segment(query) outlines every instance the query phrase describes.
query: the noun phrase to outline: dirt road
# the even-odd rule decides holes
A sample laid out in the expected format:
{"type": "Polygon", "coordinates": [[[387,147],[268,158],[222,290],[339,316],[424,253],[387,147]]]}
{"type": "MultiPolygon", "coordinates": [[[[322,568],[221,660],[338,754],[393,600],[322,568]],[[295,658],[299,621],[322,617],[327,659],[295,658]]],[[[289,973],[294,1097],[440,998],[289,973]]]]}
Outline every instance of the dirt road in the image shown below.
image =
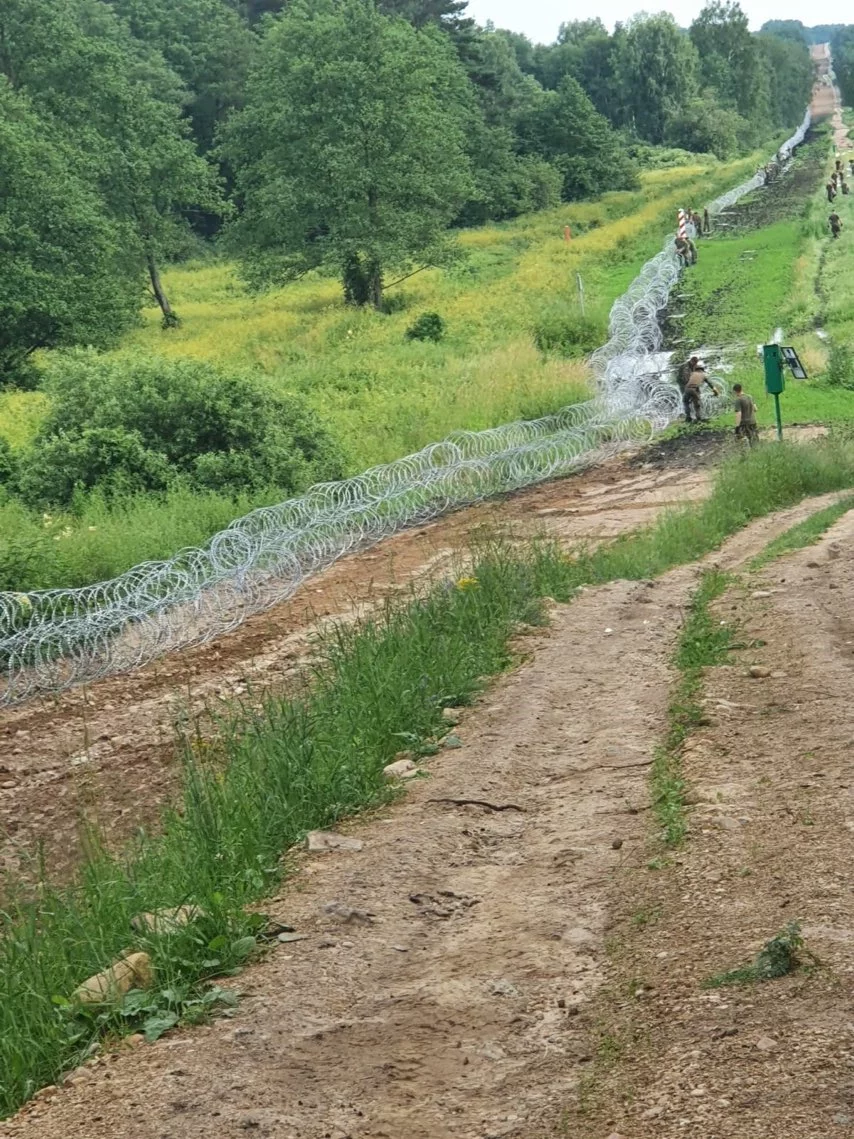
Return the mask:
{"type": "MultiPolygon", "coordinates": [[[[246,995],[235,1016],[105,1060],[56,1093],[37,1100],[0,1132],[31,1139],[235,1137],[250,1133],[284,1139],[485,1139],[489,1137],[604,1136],[794,1139],[839,1133],[821,1129],[848,1094],[847,1019],[837,981],[854,969],[850,903],[842,886],[852,855],[838,784],[845,784],[842,718],[828,728],[828,708],[845,707],[854,689],[845,615],[854,599],[854,570],[825,547],[775,565],[762,579],[769,589],[735,595],[726,605],[748,606],[746,638],[763,632],[760,659],[785,666],[786,678],[747,682],[743,664],[716,671],[708,691],[717,711],[690,751],[690,777],[699,798],[688,846],[672,866],[650,870],[647,770],[666,717],[672,646],[699,568],[683,567],[653,584],[617,582],[555,609],[550,630],[523,640],[528,662],[493,688],[459,725],[464,747],[431,760],[429,778],[409,786],[405,800],[356,828],[364,849],[308,858],[271,910],[309,936],[281,947],[235,982],[246,995]],[[806,918],[808,940],[833,972],[790,978],[759,994],[709,998],[699,983],[711,971],[735,964],[791,915],[806,918]],[[374,917],[341,923],[323,910],[331,901],[374,917]],[[796,1069],[808,1060],[807,1074],[829,1088],[824,1105],[796,1069]],[[452,804],[454,799],[479,799],[504,810],[452,804]],[[780,729],[795,725],[790,746],[780,729]]],[[[761,522],[737,536],[710,561],[734,569],[814,508],[813,502],[761,522]]],[[[854,536],[851,520],[834,537],[854,536]]]]}
{"type": "MultiPolygon", "coordinates": [[[[848,136],[848,129],[842,120],[841,99],[838,89],[829,84],[817,84],[814,91],[810,109],[814,120],[830,118],[833,132],[834,144],[838,152],[852,149],[852,143],[848,136]]],[[[812,45],[811,56],[816,66],[819,77],[827,75],[832,62],[828,44],[812,45]]]]}
{"type": "Polygon", "coordinates": [[[612,952],[604,986],[594,1004],[600,1049],[582,1101],[576,1099],[567,1118],[567,1135],[606,1135],[610,1129],[635,1139],[665,1139],[686,1134],[712,1139],[820,1139],[854,1135],[854,1033],[850,997],[854,960],[854,907],[849,883],[854,855],[850,708],[854,694],[854,567],[851,560],[854,516],[846,515],[819,544],[777,562],[733,587],[717,607],[721,618],[738,623],[740,650],[729,665],[709,670],[706,680],[707,722],[689,743],[685,767],[693,806],[689,841],[664,872],[648,873],[641,862],[621,877],[613,898],[612,952]],[[790,921],[801,922],[806,946],[819,963],[767,984],[703,989],[708,978],[742,965],[790,921]],[[749,662],[767,667],[771,675],[756,679],[747,676],[749,662]]]}
{"type": "Polygon", "coordinates": [[[144,669],[63,694],[54,701],[34,701],[0,713],[0,837],[0,867],[17,868],[23,855],[43,842],[50,866],[59,870],[76,860],[81,816],[97,819],[116,841],[157,818],[178,777],[173,743],[175,721],[197,718],[221,700],[284,683],[296,672],[317,621],[353,616],[392,593],[410,589],[414,581],[448,569],[458,552],[466,549],[473,534],[483,528],[550,533],[568,544],[599,541],[647,523],[663,508],[703,497],[708,491],[709,465],[719,458],[721,440],[711,435],[709,439],[678,441],[603,465],[599,469],[457,513],[389,540],[373,550],[347,558],[307,583],[292,600],[247,621],[240,629],[209,644],[172,655],[144,669]]]}

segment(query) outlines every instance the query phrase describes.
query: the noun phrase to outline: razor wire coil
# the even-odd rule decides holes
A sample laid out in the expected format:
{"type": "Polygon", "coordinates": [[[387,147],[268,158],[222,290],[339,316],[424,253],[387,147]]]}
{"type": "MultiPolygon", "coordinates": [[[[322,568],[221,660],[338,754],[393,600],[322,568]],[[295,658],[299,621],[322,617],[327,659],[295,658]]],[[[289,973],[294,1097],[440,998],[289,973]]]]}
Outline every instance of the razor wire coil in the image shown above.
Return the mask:
{"type": "MultiPolygon", "coordinates": [[[[576,471],[618,453],[628,445],[648,439],[682,413],[681,392],[654,363],[662,347],[661,317],[682,269],[671,235],[611,308],[608,341],[590,357],[598,391],[595,398],[538,420],[518,421],[478,432],[458,431],[420,451],[343,481],[316,485],[300,497],[252,511],[212,537],[203,547],[180,550],[167,560],[140,564],[114,579],[79,588],[0,594],[0,706],[144,665],[162,654],[233,631],[249,616],[290,597],[306,578],[348,553],[464,505],[576,471]]],[[[708,204],[709,214],[716,216],[765,183],[762,171],[708,204]]],[[[800,128],[776,153],[785,162],[805,136],[811,122],[808,111],[800,128]]],[[[723,397],[703,397],[709,411],[721,409],[723,397]]]]}

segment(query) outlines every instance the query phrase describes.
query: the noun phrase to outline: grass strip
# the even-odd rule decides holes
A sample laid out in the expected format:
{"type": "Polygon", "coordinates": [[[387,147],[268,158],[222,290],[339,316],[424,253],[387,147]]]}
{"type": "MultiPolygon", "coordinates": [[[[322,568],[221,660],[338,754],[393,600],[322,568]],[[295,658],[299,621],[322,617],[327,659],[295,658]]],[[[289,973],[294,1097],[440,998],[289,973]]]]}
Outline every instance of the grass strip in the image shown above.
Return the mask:
{"type": "Polygon", "coordinates": [[[716,620],[709,610],[710,603],[724,592],[729,582],[729,576],[715,569],[703,574],[699,587],[692,596],[687,619],[683,627],[673,661],[681,674],[668,709],[668,729],[662,744],[656,749],[651,772],[653,806],[663,841],[667,847],[678,847],[683,842],[687,827],[684,796],[685,784],[682,761],[682,750],[685,739],[703,721],[704,713],[699,701],[702,685],[703,669],[724,662],[730,649],[733,631],[731,627],[716,620]]]}
{"type": "MultiPolygon", "coordinates": [[[[436,751],[444,726],[442,707],[471,701],[486,680],[512,663],[508,642],[518,622],[537,621],[542,596],[569,602],[579,587],[621,578],[646,579],[705,554],[750,520],[811,495],[854,485],[854,444],[829,440],[810,445],[762,447],[722,468],[710,498],[663,516],[653,527],[599,549],[568,558],[554,543],[489,543],[477,549],[467,578],[439,583],[428,597],[391,605],[360,625],[333,629],[318,643],[313,679],[296,696],[268,696],[258,708],[235,708],[213,740],[184,740],[185,788],[180,802],[165,814],[157,834],[141,834],[129,848],[113,856],[91,835],[88,857],[72,884],[56,886],[43,877],[38,888],[6,874],[0,892],[6,900],[0,915],[0,1116],[9,1114],[36,1091],[85,1059],[104,1037],[144,1028],[152,1034],[182,1018],[203,1016],[218,999],[204,997],[204,984],[234,970],[257,948],[258,920],[245,909],[275,889],[283,874],[282,854],[312,828],[326,826],[388,797],[382,768],[400,750],[436,751]],[[130,993],[123,1003],[84,1012],[67,999],[77,985],[129,948],[149,953],[157,982],[146,995],[130,993]],[[179,929],[145,933],[132,931],[133,916],[190,903],[202,914],[179,929]]],[[[715,576],[704,580],[681,640],[676,659],[686,678],[677,696],[688,709],[679,715],[690,723],[695,672],[724,645],[705,608],[720,583],[715,576]]],[[[660,809],[678,830],[678,772],[658,767],[667,796],[660,809]]]]}
{"type": "Polygon", "coordinates": [[[754,570],[762,567],[777,558],[793,551],[816,543],[835,522],[854,507],[854,496],[847,496],[838,502],[809,516],[806,520],[797,524],[770,542],[762,552],[750,562],[750,569],[754,570]]]}

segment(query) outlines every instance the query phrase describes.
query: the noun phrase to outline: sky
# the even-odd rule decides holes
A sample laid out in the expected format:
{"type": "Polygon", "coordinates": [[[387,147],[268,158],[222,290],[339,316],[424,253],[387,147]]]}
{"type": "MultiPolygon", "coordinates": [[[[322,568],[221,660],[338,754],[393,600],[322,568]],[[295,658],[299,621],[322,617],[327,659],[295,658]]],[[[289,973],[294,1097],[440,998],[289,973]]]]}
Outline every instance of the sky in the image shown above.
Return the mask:
{"type": "MultiPolygon", "coordinates": [[[[496,26],[523,33],[536,42],[549,43],[555,40],[561,22],[599,17],[610,29],[616,21],[624,21],[639,10],[657,11],[664,10],[671,12],[681,26],[687,27],[703,6],[704,0],[666,0],[662,3],[651,0],[600,0],[583,5],[562,0],[469,0],[468,13],[482,25],[491,20],[496,26]]],[[[757,29],[768,19],[799,19],[807,25],[822,23],[849,23],[853,19],[851,0],[823,0],[820,6],[812,8],[802,0],[742,0],[742,6],[748,15],[752,28],[757,29]]]]}

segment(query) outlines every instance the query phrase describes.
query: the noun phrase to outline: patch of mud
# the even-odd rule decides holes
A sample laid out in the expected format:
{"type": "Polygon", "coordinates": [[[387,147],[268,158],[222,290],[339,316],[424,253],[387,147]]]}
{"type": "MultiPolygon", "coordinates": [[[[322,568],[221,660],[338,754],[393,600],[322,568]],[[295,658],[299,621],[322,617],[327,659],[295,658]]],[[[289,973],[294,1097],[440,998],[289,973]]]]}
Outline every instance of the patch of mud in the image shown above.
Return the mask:
{"type": "Polygon", "coordinates": [[[687,470],[702,469],[719,464],[723,458],[735,453],[733,431],[719,428],[694,428],[681,429],[675,434],[654,443],[629,460],[630,465],[644,469],[667,469],[675,464],[687,470]]]}

